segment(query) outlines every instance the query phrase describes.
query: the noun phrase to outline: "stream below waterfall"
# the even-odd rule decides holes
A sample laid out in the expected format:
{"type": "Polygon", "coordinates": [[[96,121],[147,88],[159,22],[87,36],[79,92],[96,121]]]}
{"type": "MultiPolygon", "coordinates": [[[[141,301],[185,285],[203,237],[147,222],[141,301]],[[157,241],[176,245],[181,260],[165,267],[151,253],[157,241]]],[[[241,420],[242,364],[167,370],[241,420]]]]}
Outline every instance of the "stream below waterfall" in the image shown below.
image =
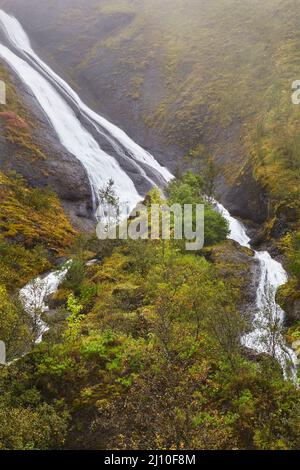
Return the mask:
{"type": "MultiPolygon", "coordinates": [[[[243,345],[252,350],[258,353],[263,353],[271,355],[276,358],[282,368],[285,378],[290,379],[296,382],[297,378],[297,357],[294,351],[287,346],[283,333],[283,327],[285,314],[281,307],[276,303],[276,295],[278,288],[287,282],[288,276],[281,263],[273,259],[267,251],[254,251],[256,259],[259,265],[259,275],[256,299],[256,310],[253,325],[254,327],[253,331],[245,335],[242,339],[243,345]]],[[[250,244],[251,240],[248,236],[244,225],[238,220],[230,215],[229,211],[224,208],[221,204],[216,203],[217,211],[228,221],[230,232],[229,238],[235,241],[244,247],[251,248],[250,244]]]]}
{"type": "Polygon", "coordinates": [[[49,310],[47,303],[47,298],[53,294],[58,290],[59,286],[66,276],[71,262],[69,261],[63,265],[61,269],[47,273],[43,276],[40,276],[31,281],[20,290],[20,299],[27,313],[28,313],[34,318],[35,342],[37,343],[41,342],[43,335],[48,329],[47,324],[42,320],[41,315],[49,310]]]}
{"type": "MultiPolygon", "coordinates": [[[[0,10],[0,27],[11,47],[0,44],[0,56],[15,72],[37,101],[47,117],[63,147],[83,164],[90,182],[95,208],[97,203],[99,189],[105,185],[112,178],[116,186],[116,191],[121,203],[126,203],[131,210],[143,198],[137,186],[143,179],[145,188],[156,185],[163,185],[172,179],[172,174],[151,155],[136,143],[123,131],[86,106],[72,88],[45,63],[38,56],[32,49],[29,38],[17,19],[0,10]],[[111,154],[101,148],[101,141],[104,137],[111,146],[111,154]]],[[[259,353],[271,354],[278,360],[286,377],[296,381],[297,371],[297,358],[294,352],[287,347],[281,329],[284,319],[284,312],[276,302],[276,290],[287,281],[287,274],[281,264],[272,258],[267,251],[255,251],[255,257],[259,265],[259,275],[256,302],[256,309],[252,332],[242,337],[242,344],[259,353]],[[270,324],[279,326],[275,336],[268,334],[270,324]]],[[[43,312],[47,311],[46,298],[57,290],[67,272],[67,268],[50,273],[31,282],[20,291],[20,296],[27,311],[32,313],[38,311],[43,312]]],[[[242,246],[250,248],[250,240],[242,223],[236,219],[220,204],[216,202],[216,208],[230,224],[230,237],[242,246]]],[[[38,342],[48,326],[38,317],[38,342]]]]}

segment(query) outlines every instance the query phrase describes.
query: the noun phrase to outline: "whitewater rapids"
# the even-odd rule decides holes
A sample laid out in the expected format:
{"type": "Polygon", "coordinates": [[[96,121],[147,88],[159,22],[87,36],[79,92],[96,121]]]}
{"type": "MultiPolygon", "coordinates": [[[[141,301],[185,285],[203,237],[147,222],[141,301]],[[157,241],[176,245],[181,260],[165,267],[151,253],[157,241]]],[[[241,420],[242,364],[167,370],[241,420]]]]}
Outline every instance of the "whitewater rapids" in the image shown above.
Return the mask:
{"type": "Polygon", "coordinates": [[[41,319],[41,315],[49,311],[49,309],[46,303],[46,299],[57,291],[59,286],[66,276],[68,272],[71,262],[67,262],[61,270],[53,271],[44,276],[40,276],[30,282],[19,291],[20,299],[27,313],[31,315],[34,321],[35,342],[38,343],[42,341],[43,334],[48,330],[47,324],[41,319]]]}
{"type": "MultiPolygon", "coordinates": [[[[273,259],[267,251],[255,251],[255,258],[259,264],[259,280],[256,297],[256,312],[254,320],[254,330],[243,337],[242,342],[246,347],[259,353],[269,354],[275,357],[281,366],[285,376],[285,378],[289,378],[296,382],[297,376],[297,357],[293,350],[288,347],[281,332],[285,316],[284,312],[276,302],[276,295],[278,288],[286,283],[288,279],[287,273],[279,262],[273,259]],[[270,335],[270,329],[275,328],[274,336],[270,335]],[[276,344],[273,343],[275,338],[276,344]]],[[[230,232],[229,238],[235,241],[244,247],[251,248],[250,243],[251,239],[247,235],[245,226],[241,222],[230,215],[229,211],[224,208],[221,204],[216,203],[217,211],[228,221],[230,232]]]]}

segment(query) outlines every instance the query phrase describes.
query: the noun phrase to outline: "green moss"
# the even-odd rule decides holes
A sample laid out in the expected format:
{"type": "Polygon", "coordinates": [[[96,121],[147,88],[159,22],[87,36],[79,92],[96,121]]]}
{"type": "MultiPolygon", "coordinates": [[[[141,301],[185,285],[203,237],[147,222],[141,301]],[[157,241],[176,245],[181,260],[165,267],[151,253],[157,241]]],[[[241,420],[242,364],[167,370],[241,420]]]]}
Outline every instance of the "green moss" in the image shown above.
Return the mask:
{"type": "Polygon", "coordinates": [[[0,225],[1,281],[10,288],[23,285],[36,274],[50,268],[49,256],[62,256],[73,240],[75,233],[69,221],[65,215],[57,196],[48,189],[44,190],[28,187],[24,179],[17,175],[7,176],[0,172],[0,192],[1,196],[0,217],[0,225]]]}
{"type": "Polygon", "coordinates": [[[287,304],[288,303],[292,303],[296,300],[300,299],[300,294],[299,285],[297,279],[293,278],[291,278],[287,283],[279,288],[277,296],[277,299],[280,305],[281,305],[283,309],[288,309],[287,304]]]}

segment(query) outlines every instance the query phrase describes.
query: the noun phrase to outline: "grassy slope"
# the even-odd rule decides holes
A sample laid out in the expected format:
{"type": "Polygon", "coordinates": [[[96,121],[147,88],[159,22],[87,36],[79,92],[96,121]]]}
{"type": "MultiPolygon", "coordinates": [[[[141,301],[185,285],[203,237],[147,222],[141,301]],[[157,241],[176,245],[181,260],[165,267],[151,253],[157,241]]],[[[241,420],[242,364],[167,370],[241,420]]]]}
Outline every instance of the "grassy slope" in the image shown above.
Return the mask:
{"type": "Polygon", "coordinates": [[[37,124],[34,120],[29,110],[23,104],[14,85],[11,80],[7,67],[0,63],[0,79],[4,81],[6,85],[6,105],[0,104],[0,112],[4,114],[4,117],[1,114],[0,122],[3,127],[5,138],[11,143],[15,144],[20,158],[25,159],[25,158],[32,162],[33,162],[37,159],[46,159],[45,155],[37,145],[33,142],[32,135],[32,131],[37,124]],[[21,122],[25,124],[23,127],[10,122],[5,118],[6,112],[12,113],[13,116],[21,118],[21,122]]]}
{"type": "MultiPolygon", "coordinates": [[[[121,106],[130,98],[135,100],[140,114],[147,124],[154,127],[172,142],[177,142],[193,153],[201,153],[203,144],[209,146],[209,150],[220,154],[220,146],[226,146],[228,137],[234,158],[239,158],[237,167],[234,161],[226,161],[228,175],[232,175],[232,167],[239,169],[246,156],[247,150],[239,144],[239,140],[248,135],[258,116],[267,112],[272,104],[274,86],[280,92],[290,93],[290,82],[297,77],[297,56],[289,47],[292,41],[296,49],[298,38],[297,26],[299,12],[295,1],[270,0],[263,3],[255,0],[167,1],[147,0],[143,2],[128,0],[109,2],[104,0],[98,5],[85,11],[86,17],[94,32],[99,18],[104,23],[119,15],[131,15],[131,22],[105,36],[100,28],[98,41],[94,35],[89,39],[84,32],[60,48],[66,51],[71,50],[75,44],[82,49],[81,57],[74,60],[73,77],[90,67],[98,70],[102,77],[95,78],[111,98],[116,87],[122,89],[121,106]],[[284,53],[286,64],[294,65],[294,70],[281,69],[278,65],[278,59],[284,53]]],[[[68,23],[79,27],[82,10],[78,8],[71,13],[64,13],[62,18],[68,23]]]]}
{"type": "Polygon", "coordinates": [[[74,237],[74,231],[65,215],[58,198],[49,190],[42,190],[29,188],[21,177],[14,175],[8,177],[0,172],[0,192],[1,196],[0,221],[1,271],[0,277],[1,283],[10,288],[14,288],[22,286],[37,274],[50,268],[52,264],[49,260],[63,255],[74,237]]]}

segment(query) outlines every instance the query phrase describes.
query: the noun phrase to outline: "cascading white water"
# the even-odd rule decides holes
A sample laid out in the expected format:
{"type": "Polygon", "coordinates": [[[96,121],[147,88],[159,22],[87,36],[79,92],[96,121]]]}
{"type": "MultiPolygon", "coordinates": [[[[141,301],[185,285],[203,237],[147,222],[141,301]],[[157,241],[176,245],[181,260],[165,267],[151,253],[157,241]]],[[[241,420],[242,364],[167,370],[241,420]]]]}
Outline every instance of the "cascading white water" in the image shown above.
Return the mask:
{"type": "MultiPolygon", "coordinates": [[[[259,264],[259,281],[257,290],[256,303],[257,310],[255,315],[254,324],[254,330],[242,338],[242,343],[248,348],[260,353],[270,354],[277,359],[283,370],[285,377],[291,379],[296,382],[297,378],[297,357],[293,350],[288,347],[282,334],[282,327],[284,320],[284,312],[276,302],[276,293],[279,287],[287,283],[288,277],[282,265],[271,257],[267,251],[255,251],[255,258],[259,264]]],[[[251,248],[250,243],[250,239],[243,224],[232,216],[221,204],[215,203],[217,210],[228,221],[230,232],[229,238],[235,241],[244,247],[251,248]]]]}
{"type": "MultiPolygon", "coordinates": [[[[149,168],[156,173],[160,175],[163,181],[168,182],[172,177],[171,173],[164,167],[159,164],[152,155],[137,144],[123,131],[85,105],[75,91],[44,62],[42,61],[32,49],[29,38],[20,24],[17,19],[0,10],[0,24],[10,42],[18,52],[22,54],[28,63],[29,61],[33,67],[38,69],[47,80],[48,84],[51,83],[57,86],[62,93],[75,105],[78,112],[86,117],[98,132],[103,135],[106,130],[108,140],[112,143],[115,149],[124,158],[131,158],[141,175],[153,185],[155,184],[146,174],[144,168],[149,168]],[[125,148],[125,152],[120,149],[125,148]],[[111,141],[115,140],[115,144],[111,141]]],[[[110,171],[111,177],[115,180],[116,186],[120,183],[119,175],[114,175],[115,169],[107,167],[107,172],[110,171]]],[[[57,127],[50,117],[50,119],[57,132],[57,127]]],[[[10,65],[15,66],[12,62],[12,58],[10,55],[10,65]]],[[[7,52],[5,57],[2,51],[2,57],[7,59],[7,52]]],[[[35,96],[39,99],[41,93],[35,96]]],[[[106,159],[102,156],[105,165],[106,159]]],[[[62,144],[66,140],[62,138],[62,144]]],[[[125,181],[129,177],[126,175],[125,181]]],[[[76,114],[75,119],[78,121],[76,114]]],[[[72,117],[74,120],[74,112],[72,117]]]]}
{"type": "Polygon", "coordinates": [[[55,89],[46,79],[29,65],[6,47],[0,44],[0,55],[16,72],[22,80],[31,90],[49,119],[59,138],[63,146],[79,160],[80,160],[86,169],[93,190],[94,202],[97,200],[98,190],[106,184],[110,178],[114,179],[117,194],[121,202],[128,202],[132,209],[141,198],[137,192],[132,181],[113,158],[104,152],[93,137],[81,124],[71,108],[55,89]]]}
{"type": "Polygon", "coordinates": [[[251,239],[247,236],[246,230],[243,224],[239,221],[230,215],[229,211],[222,205],[214,200],[213,202],[217,210],[225,219],[228,223],[230,232],[229,238],[235,241],[242,246],[250,248],[250,243],[251,239]]]}
{"type": "MultiPolygon", "coordinates": [[[[85,116],[99,134],[104,134],[118,153],[125,158],[131,158],[143,177],[154,184],[145,169],[149,168],[158,174],[167,182],[173,177],[169,171],[158,163],[151,154],[147,152],[130,139],[123,131],[96,113],[84,104],[74,90],[45,63],[37,55],[33,50],[28,37],[19,22],[13,17],[0,10],[0,24],[10,42],[22,58],[3,45],[0,45],[0,55],[15,71],[31,91],[48,117],[60,140],[67,150],[80,160],[86,169],[92,187],[95,203],[97,198],[99,188],[104,186],[110,178],[114,180],[118,197],[132,208],[141,199],[132,180],[113,157],[104,152],[91,134],[83,125],[67,100],[73,104],[78,112],[85,116]]],[[[244,345],[256,351],[275,355],[282,367],[286,376],[296,380],[296,355],[286,347],[281,336],[277,336],[275,348],[270,338],[266,338],[266,326],[270,319],[266,313],[271,310],[271,320],[283,323],[284,312],[276,303],[275,297],[277,289],[287,281],[287,275],[281,264],[271,258],[270,253],[265,252],[254,252],[260,267],[260,275],[257,293],[257,311],[254,324],[256,329],[242,339],[244,345]]],[[[216,203],[217,209],[229,223],[231,233],[230,237],[241,245],[250,248],[250,240],[242,223],[232,217],[221,204],[216,203]]],[[[65,275],[61,272],[48,274],[42,281],[41,294],[36,303],[43,312],[47,309],[44,300],[47,295],[54,292],[65,275]]],[[[30,283],[21,290],[21,296],[28,311],[32,311],[35,303],[33,283],[30,283]]],[[[46,326],[40,322],[41,335],[46,326]]]]}
{"type": "Polygon", "coordinates": [[[48,327],[41,318],[41,314],[47,312],[49,309],[46,303],[47,296],[48,297],[56,292],[59,286],[66,276],[68,272],[71,262],[67,262],[61,270],[54,271],[44,276],[38,277],[29,283],[20,290],[20,298],[26,311],[33,317],[35,325],[34,326],[36,337],[36,343],[39,343],[42,339],[43,334],[48,330],[48,327]]]}

